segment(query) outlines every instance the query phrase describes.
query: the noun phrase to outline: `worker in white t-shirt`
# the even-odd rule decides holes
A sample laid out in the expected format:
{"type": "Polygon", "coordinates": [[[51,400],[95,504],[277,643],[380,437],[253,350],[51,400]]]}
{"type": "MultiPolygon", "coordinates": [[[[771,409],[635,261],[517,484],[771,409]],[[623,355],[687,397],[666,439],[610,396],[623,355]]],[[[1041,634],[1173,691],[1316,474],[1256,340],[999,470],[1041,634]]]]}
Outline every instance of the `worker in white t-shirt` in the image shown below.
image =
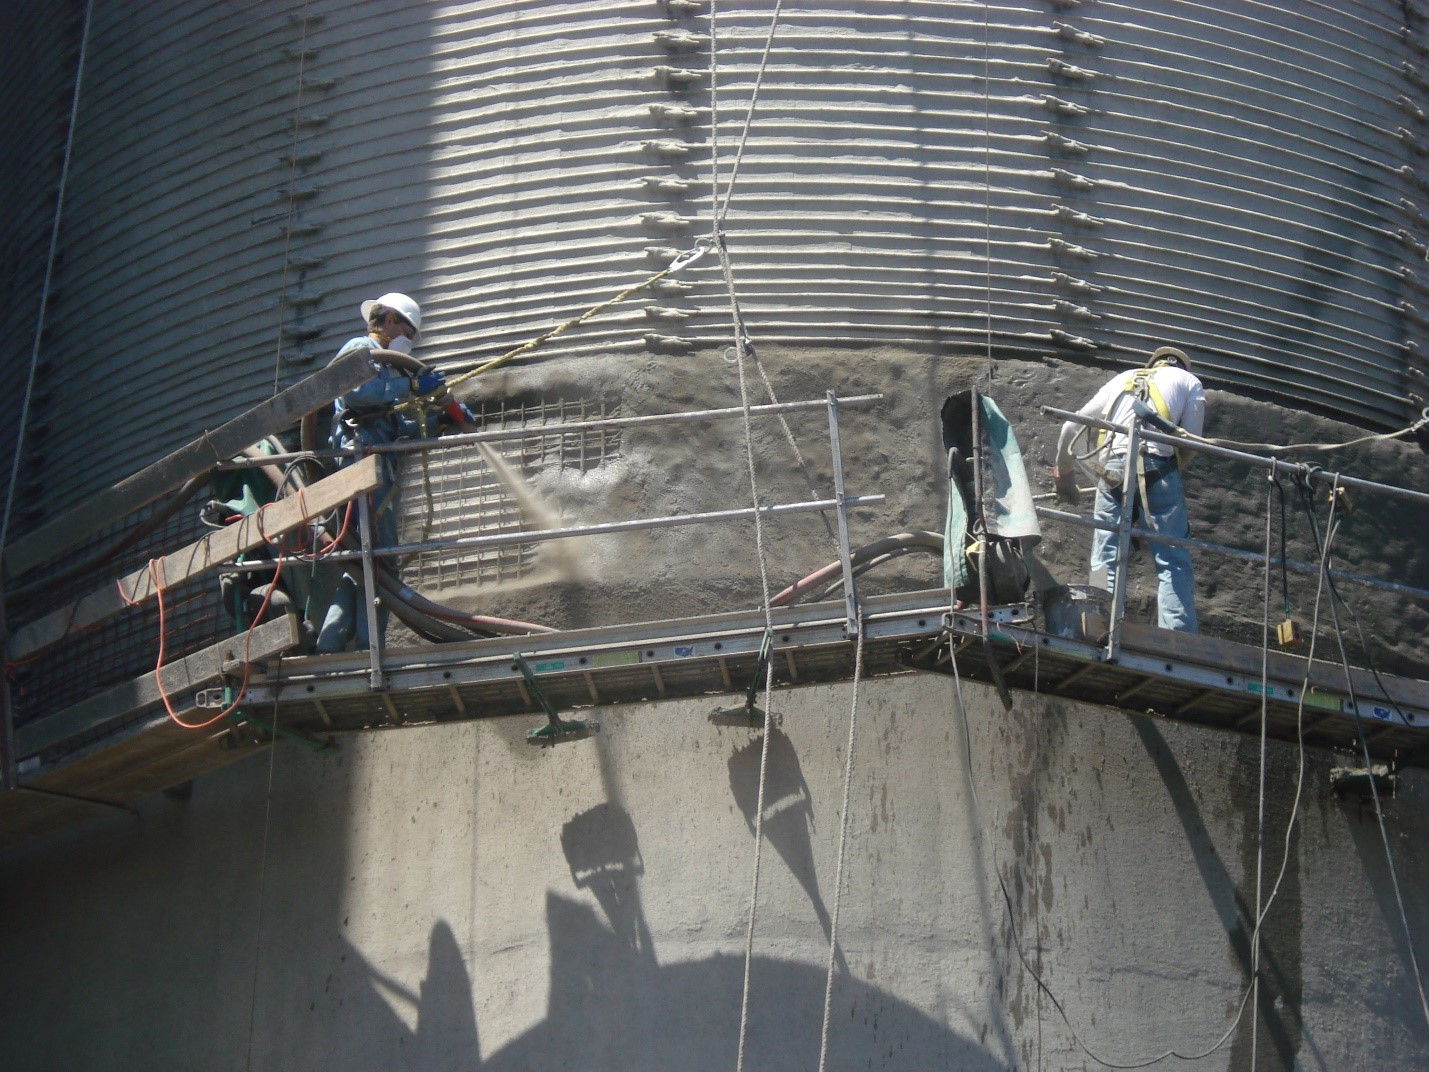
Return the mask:
{"type": "MultiPolygon", "coordinates": [[[[1089,460],[1099,476],[1093,519],[1115,526],[1121,521],[1124,479],[1135,480],[1135,511],[1148,529],[1175,538],[1185,538],[1190,531],[1180,474],[1182,462],[1171,445],[1142,441],[1138,466],[1127,467],[1127,435],[1104,432],[1066,421],[1060,434],[1053,476],[1060,497],[1077,501],[1077,459],[1089,460]],[[1074,446],[1086,434],[1095,441],[1096,447],[1078,453],[1074,446]]],[[[1203,430],[1205,399],[1201,382],[1190,370],[1190,362],[1181,350],[1166,345],[1155,350],[1145,367],[1114,376],[1078,413],[1120,425],[1129,425],[1139,401],[1152,408],[1160,422],[1199,436],[1203,430]]],[[[1163,628],[1196,633],[1197,629],[1190,551],[1150,539],[1149,543],[1158,573],[1158,623],[1163,628]]],[[[1115,531],[1096,529],[1093,536],[1090,563],[1093,584],[1114,576],[1118,544],[1115,531]]]]}

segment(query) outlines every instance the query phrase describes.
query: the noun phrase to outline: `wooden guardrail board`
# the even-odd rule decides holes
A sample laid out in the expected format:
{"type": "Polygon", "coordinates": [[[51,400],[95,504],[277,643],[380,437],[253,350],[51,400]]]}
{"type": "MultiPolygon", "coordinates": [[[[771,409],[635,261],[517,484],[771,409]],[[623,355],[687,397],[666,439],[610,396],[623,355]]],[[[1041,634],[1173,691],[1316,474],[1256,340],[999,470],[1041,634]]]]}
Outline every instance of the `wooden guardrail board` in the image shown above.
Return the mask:
{"type": "MultiPolygon", "coordinates": [[[[362,494],[374,491],[380,481],[377,457],[371,456],[308,487],[303,496],[279,500],[266,510],[208,534],[196,542],[164,558],[158,570],[161,588],[167,590],[217,567],[244,552],[262,546],[266,540],[292,530],[362,494]]],[[[148,567],[136,571],[13,632],[7,647],[8,658],[15,661],[53,644],[70,634],[108,620],[134,604],[152,599],[157,591],[148,567]]]]}
{"type": "Polygon", "coordinates": [[[255,627],[250,633],[236,635],[194,654],[165,665],[157,676],[152,672],[29,723],[16,732],[18,757],[34,756],[65,741],[93,731],[163,700],[159,687],[161,678],[164,695],[177,699],[214,682],[243,662],[262,662],[295,648],[299,641],[296,617],[291,614],[255,627]]]}
{"type": "Polygon", "coordinates": [[[3,551],[3,573],[10,580],[82,543],[100,529],[161,497],[165,492],[235,456],[264,437],[289,428],[318,407],[361,385],[373,376],[369,350],[362,349],[344,355],[326,367],[111,487],[85,498],[83,503],[14,541],[3,551]]]}

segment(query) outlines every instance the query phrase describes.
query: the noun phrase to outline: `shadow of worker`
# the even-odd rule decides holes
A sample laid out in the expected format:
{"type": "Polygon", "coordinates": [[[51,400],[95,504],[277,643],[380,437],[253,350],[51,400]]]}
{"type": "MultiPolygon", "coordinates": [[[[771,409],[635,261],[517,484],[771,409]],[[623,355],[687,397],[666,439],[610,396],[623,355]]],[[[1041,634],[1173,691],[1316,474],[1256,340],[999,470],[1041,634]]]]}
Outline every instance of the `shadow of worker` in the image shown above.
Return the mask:
{"type": "Polygon", "coordinates": [[[441,920],[432,927],[427,974],[421,983],[410,1067],[428,1072],[443,1070],[458,1072],[478,1069],[481,1064],[472,982],[461,950],[449,924],[441,920]]]}
{"type": "MultiPolygon", "coordinates": [[[[812,848],[814,818],[810,793],[794,747],[788,736],[773,728],[769,741],[769,751],[765,775],[763,833],[807,894],[827,940],[832,937],[832,921],[819,891],[812,848]]],[[[732,753],[728,761],[730,788],[751,832],[755,830],[755,816],[758,807],[762,738],[756,738],[732,753]]],[[[842,950],[835,950],[837,968],[846,974],[848,970],[842,950]]]]}
{"type": "Polygon", "coordinates": [[[562,849],[576,887],[589,890],[599,903],[617,940],[644,964],[652,967],[656,961],[652,940],[639,896],[638,881],[645,869],[634,824],[628,812],[619,805],[606,802],[576,815],[563,825],[561,833],[562,849]]]}

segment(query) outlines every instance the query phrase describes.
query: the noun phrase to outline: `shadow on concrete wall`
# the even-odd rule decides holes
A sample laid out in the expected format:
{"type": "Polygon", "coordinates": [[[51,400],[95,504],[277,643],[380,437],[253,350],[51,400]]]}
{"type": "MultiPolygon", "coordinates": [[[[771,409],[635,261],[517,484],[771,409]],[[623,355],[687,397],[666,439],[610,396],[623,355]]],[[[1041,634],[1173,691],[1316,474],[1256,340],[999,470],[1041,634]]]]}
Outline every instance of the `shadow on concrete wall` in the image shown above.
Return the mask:
{"type": "MultiPolygon", "coordinates": [[[[1264,891],[1268,897],[1283,858],[1286,863],[1278,894],[1261,927],[1260,975],[1255,1046],[1255,1067],[1288,1072],[1296,1068],[1302,1042],[1314,1053],[1314,1043],[1304,1038],[1301,1005],[1303,990],[1301,955],[1301,887],[1297,831],[1292,831],[1287,852],[1281,839],[1291,812],[1281,793],[1267,799],[1264,891]]],[[[1252,974],[1256,908],[1246,900],[1216,848],[1192,788],[1160,730],[1146,718],[1132,718],[1131,723],[1163,781],[1210,899],[1227,933],[1231,963],[1240,969],[1247,986],[1252,974]]],[[[1243,742],[1235,769],[1249,772],[1252,784],[1234,786],[1232,794],[1243,813],[1240,870],[1253,884],[1256,864],[1258,777],[1257,743],[1243,742]]],[[[1251,1067],[1252,1033],[1240,1029],[1227,1051],[1233,1068],[1251,1067]]],[[[1279,771],[1268,784],[1293,785],[1294,772],[1279,771]]]]}
{"type": "MultiPolygon", "coordinates": [[[[771,732],[765,779],[763,834],[805,891],[827,939],[832,935],[831,918],[819,890],[812,846],[814,819],[810,792],[792,742],[784,733],[776,729],[771,732]]],[[[757,737],[732,753],[728,762],[730,789],[751,833],[755,832],[763,738],[757,737]]],[[[847,973],[847,966],[840,949],[837,953],[839,970],[847,973]]]]}
{"type": "MultiPolygon", "coordinates": [[[[590,906],[552,893],[546,895],[551,970],[547,1018],[487,1057],[481,1056],[472,980],[451,927],[442,921],[432,929],[427,973],[417,995],[402,991],[351,951],[356,971],[368,973],[366,991],[354,1007],[363,1016],[387,1016],[392,1022],[376,1033],[395,1042],[396,1066],[427,1070],[496,1070],[578,1068],[592,1072],[678,1069],[696,1072],[730,1069],[736,1064],[744,968],[742,956],[722,954],[681,964],[659,965],[640,905],[638,882],[643,871],[633,822],[619,805],[605,804],[573,817],[562,830],[562,846],[578,885],[591,890],[607,919],[590,906]],[[391,1006],[404,1000],[416,1003],[416,1029],[408,1032],[391,1006]]],[[[898,1069],[955,1068],[966,1072],[988,1072],[1005,1067],[974,1040],[963,1037],[898,997],[842,972],[835,979],[828,1067],[835,1069],[898,1069]]],[[[751,1068],[805,1071],[817,1065],[826,974],[822,967],[757,956],[752,963],[746,1057],[751,1068]]],[[[377,1067],[375,1055],[351,1067],[377,1067]]]]}
{"type": "MultiPolygon", "coordinates": [[[[591,908],[552,894],[547,896],[553,970],[547,1019],[485,1060],[480,1067],[494,1069],[579,1067],[590,1070],[725,1070],[736,1064],[744,960],[737,955],[721,955],[662,967],[636,955],[597,919],[591,908]]],[[[842,975],[837,982],[829,1048],[831,1068],[954,1068],[976,1072],[1003,1067],[982,1048],[885,991],[842,975]]],[[[757,956],[752,964],[746,1061],[751,1068],[805,1070],[817,1066],[825,979],[823,968],[757,956]]]]}

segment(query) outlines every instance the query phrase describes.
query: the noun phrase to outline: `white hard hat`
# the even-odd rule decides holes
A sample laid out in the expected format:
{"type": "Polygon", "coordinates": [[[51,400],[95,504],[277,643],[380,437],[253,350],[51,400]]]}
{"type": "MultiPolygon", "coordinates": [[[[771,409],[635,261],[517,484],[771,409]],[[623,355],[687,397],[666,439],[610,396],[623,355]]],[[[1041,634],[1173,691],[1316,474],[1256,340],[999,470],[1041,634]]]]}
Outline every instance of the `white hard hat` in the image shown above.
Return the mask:
{"type": "Polygon", "coordinates": [[[388,292],[375,299],[369,299],[361,304],[360,309],[364,323],[368,323],[372,309],[379,306],[394,311],[409,323],[419,335],[421,327],[421,311],[417,303],[409,296],[396,292],[388,292]]]}

